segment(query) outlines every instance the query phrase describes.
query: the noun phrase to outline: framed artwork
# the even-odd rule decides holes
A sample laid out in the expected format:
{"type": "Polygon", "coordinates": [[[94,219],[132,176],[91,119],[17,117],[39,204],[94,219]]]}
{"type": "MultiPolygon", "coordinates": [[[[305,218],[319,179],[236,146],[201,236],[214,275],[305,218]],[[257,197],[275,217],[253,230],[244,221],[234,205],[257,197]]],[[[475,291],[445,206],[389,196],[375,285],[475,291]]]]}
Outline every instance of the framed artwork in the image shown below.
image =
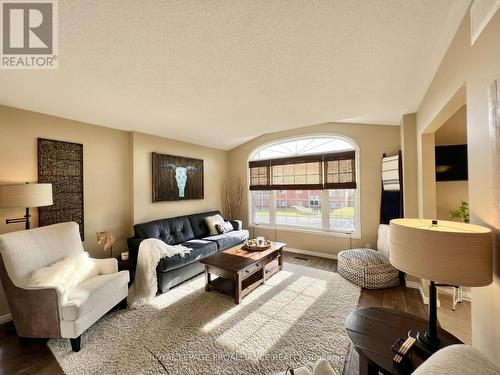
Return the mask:
{"type": "Polygon", "coordinates": [[[490,85],[488,94],[489,102],[489,119],[490,135],[492,142],[492,147],[493,153],[492,157],[493,167],[493,188],[495,196],[496,213],[495,224],[497,228],[500,226],[500,79],[497,79],[490,85]]]}
{"type": "Polygon", "coordinates": [[[163,154],[152,153],[152,198],[153,202],[168,201],[175,201],[191,199],[204,199],[204,181],[203,160],[163,154]]]}
{"type": "Polygon", "coordinates": [[[53,191],[53,206],[39,207],[39,226],[43,226],[70,221],[76,222],[79,226],[80,234],[82,241],[84,240],[84,206],[83,183],[83,145],[81,144],[38,138],[38,182],[43,183],[51,183],[53,191]]]}

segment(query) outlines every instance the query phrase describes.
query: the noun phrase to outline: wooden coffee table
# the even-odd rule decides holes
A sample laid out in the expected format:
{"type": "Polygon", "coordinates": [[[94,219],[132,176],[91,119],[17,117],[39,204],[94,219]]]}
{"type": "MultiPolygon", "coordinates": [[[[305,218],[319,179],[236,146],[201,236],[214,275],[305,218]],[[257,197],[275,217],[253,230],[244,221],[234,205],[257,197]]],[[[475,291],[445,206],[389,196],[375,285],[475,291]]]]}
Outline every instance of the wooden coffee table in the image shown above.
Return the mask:
{"type": "Polygon", "coordinates": [[[201,263],[205,264],[206,291],[215,290],[234,297],[236,305],[240,303],[243,297],[260,285],[265,283],[266,279],[283,269],[283,259],[282,250],[286,243],[272,242],[270,248],[266,250],[257,252],[247,251],[243,249],[243,244],[238,245],[210,256],[202,260],[201,263]],[[212,275],[219,276],[213,280],[212,275]]]}

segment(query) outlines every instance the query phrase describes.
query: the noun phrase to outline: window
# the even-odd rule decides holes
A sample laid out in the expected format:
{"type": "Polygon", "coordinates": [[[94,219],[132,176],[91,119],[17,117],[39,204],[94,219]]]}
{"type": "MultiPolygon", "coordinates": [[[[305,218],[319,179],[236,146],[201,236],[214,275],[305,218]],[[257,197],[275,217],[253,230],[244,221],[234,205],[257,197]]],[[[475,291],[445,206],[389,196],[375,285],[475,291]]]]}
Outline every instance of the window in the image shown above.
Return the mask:
{"type": "Polygon", "coordinates": [[[329,226],[333,231],[346,233],[355,232],[355,212],[356,208],[355,204],[356,196],[356,191],[353,189],[340,189],[336,190],[328,190],[329,216],[329,226]]]}
{"type": "Polygon", "coordinates": [[[274,191],[276,199],[276,211],[275,209],[276,224],[305,227],[322,228],[322,219],[320,203],[320,198],[321,192],[312,190],[279,190],[274,191]],[[314,196],[315,201],[315,205],[310,204],[314,196]]]}
{"type": "Polygon", "coordinates": [[[275,143],[256,150],[249,160],[250,204],[250,215],[252,224],[274,226],[282,228],[312,230],[330,232],[359,234],[359,190],[356,183],[356,168],[357,146],[352,142],[339,136],[313,136],[275,143]]]}
{"type": "Polygon", "coordinates": [[[253,223],[258,224],[270,224],[271,200],[271,191],[253,191],[251,195],[252,202],[251,207],[253,223]]]}

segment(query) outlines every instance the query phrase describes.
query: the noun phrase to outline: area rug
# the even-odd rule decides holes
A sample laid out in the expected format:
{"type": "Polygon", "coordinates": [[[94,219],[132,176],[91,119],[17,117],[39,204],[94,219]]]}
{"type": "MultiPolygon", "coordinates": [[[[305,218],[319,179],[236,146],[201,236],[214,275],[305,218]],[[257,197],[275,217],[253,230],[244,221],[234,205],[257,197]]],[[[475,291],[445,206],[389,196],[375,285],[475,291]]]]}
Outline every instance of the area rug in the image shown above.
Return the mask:
{"type": "Polygon", "coordinates": [[[51,339],[48,344],[62,368],[68,374],[140,374],[144,373],[185,374],[273,374],[284,370],[289,366],[296,367],[313,363],[320,357],[329,361],[337,374],[342,374],[350,345],[344,326],[346,316],[357,308],[360,292],[360,288],[342,278],[339,274],[297,265],[285,264],[285,268],[247,296],[240,305],[235,305],[233,299],[214,291],[205,293],[203,274],[154,299],[150,305],[131,310],[122,310],[107,314],[82,335],[82,349],[77,354],[71,351],[69,340],[51,339]]]}

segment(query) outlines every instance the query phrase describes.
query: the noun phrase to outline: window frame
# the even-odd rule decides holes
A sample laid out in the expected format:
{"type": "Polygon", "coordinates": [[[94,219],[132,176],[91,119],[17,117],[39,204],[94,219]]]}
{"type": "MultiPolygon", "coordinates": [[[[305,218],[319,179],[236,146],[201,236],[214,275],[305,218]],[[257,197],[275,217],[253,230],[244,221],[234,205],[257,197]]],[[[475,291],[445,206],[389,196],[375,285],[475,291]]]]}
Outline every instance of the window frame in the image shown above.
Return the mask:
{"type": "MultiPolygon", "coordinates": [[[[247,208],[249,226],[253,228],[259,228],[310,234],[316,234],[339,237],[361,239],[361,177],[359,168],[360,164],[360,149],[357,143],[351,138],[341,134],[331,133],[315,133],[278,139],[261,145],[248,154],[247,166],[250,161],[260,160],[254,157],[262,150],[271,146],[286,142],[318,138],[328,138],[337,139],[348,142],[352,147],[355,152],[354,165],[354,169],[356,176],[356,182],[354,206],[355,220],[353,233],[337,231],[330,228],[329,191],[341,189],[323,189],[321,195],[322,228],[309,227],[292,225],[276,224],[276,190],[269,190],[270,196],[270,202],[269,223],[262,224],[254,223],[252,195],[254,190],[249,190],[250,182],[250,171],[247,167],[247,208]]],[[[319,155],[312,153],[310,154],[302,154],[298,156],[319,155]]],[[[298,187],[294,190],[304,190],[298,187]]],[[[334,151],[327,151],[322,153],[333,152],[334,151]]],[[[342,149],[337,152],[342,152],[342,149]]]]}

